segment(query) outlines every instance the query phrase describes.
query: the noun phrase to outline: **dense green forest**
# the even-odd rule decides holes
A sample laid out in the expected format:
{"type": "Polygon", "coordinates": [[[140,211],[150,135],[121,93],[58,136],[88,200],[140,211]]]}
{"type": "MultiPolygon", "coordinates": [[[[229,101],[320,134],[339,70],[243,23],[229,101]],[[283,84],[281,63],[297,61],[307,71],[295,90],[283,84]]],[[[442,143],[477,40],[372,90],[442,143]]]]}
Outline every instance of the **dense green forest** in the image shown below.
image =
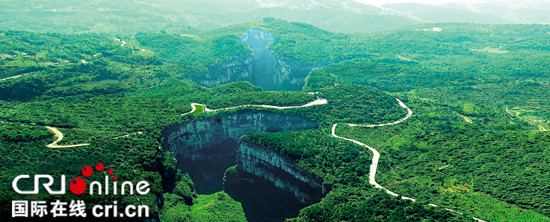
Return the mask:
{"type": "MultiPolygon", "coordinates": [[[[161,131],[169,125],[219,115],[205,111],[204,107],[188,115],[180,115],[191,110],[190,103],[199,103],[210,109],[215,109],[250,104],[282,106],[299,106],[320,98],[327,99],[327,104],[296,109],[240,108],[221,112],[227,113],[253,109],[301,116],[319,123],[319,128],[295,132],[267,132],[243,136],[243,140],[265,146],[294,160],[299,167],[323,179],[332,189],[322,201],[305,208],[292,221],[470,221],[474,217],[489,221],[550,221],[549,129],[550,125],[550,72],[549,57],[550,29],[549,25],[484,25],[444,23],[370,34],[352,34],[334,33],[307,24],[268,18],[260,21],[189,34],[182,33],[92,34],[69,34],[5,31],[0,32],[0,192],[2,216],[11,214],[10,200],[18,199],[41,200],[74,200],[73,194],[59,197],[42,194],[30,196],[15,195],[10,183],[18,174],[42,174],[79,176],[81,166],[104,162],[114,169],[120,179],[135,181],[146,180],[152,184],[151,193],[136,200],[134,196],[81,196],[88,203],[108,203],[118,199],[122,206],[139,202],[149,206],[154,217],[167,221],[240,221],[246,219],[242,205],[223,191],[211,195],[198,194],[190,177],[177,168],[175,155],[162,146],[161,131]],[[198,85],[187,77],[213,65],[254,52],[239,40],[248,28],[257,28],[271,33],[276,40],[267,47],[282,58],[324,65],[312,70],[301,91],[264,91],[248,82],[234,82],[210,88],[198,85]],[[369,184],[369,172],[373,154],[366,148],[331,136],[331,125],[337,123],[376,124],[399,120],[408,113],[395,101],[396,96],[414,111],[412,117],[397,125],[369,128],[339,125],[336,131],[338,135],[360,141],[378,150],[381,154],[376,181],[395,193],[417,199],[413,202],[389,195],[369,184]],[[56,138],[45,126],[57,127],[65,136],[60,145],[89,143],[89,146],[54,149],[45,147],[56,138]],[[450,212],[443,208],[455,209],[463,214],[450,212]],[[442,31],[432,31],[430,27],[440,27],[442,31]]],[[[94,175],[92,179],[100,180],[101,175],[94,175]]]]}

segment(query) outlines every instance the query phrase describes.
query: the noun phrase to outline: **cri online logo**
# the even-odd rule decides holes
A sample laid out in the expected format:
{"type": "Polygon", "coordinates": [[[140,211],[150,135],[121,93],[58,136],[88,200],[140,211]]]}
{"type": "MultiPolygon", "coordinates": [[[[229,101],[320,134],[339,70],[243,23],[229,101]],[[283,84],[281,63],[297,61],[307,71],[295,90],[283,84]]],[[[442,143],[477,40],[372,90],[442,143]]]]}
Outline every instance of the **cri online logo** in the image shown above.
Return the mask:
{"type": "MultiPolygon", "coordinates": [[[[79,177],[72,179],[69,184],[69,188],[72,193],[76,195],[81,195],[89,188],[89,191],[90,195],[94,195],[94,191],[96,191],[97,195],[108,195],[111,190],[113,195],[121,194],[119,195],[125,195],[127,189],[129,190],[128,194],[133,196],[135,187],[135,190],[138,194],[143,195],[147,194],[150,190],[148,181],[140,181],[134,186],[133,182],[127,181],[123,182],[119,187],[117,183],[117,176],[113,176],[111,182],[109,178],[114,172],[113,168],[109,168],[103,184],[97,181],[91,182],[88,188],[88,185],[85,180],[79,177]]],[[[19,189],[17,185],[19,180],[31,178],[29,175],[20,175],[15,178],[12,183],[12,187],[18,194],[39,194],[40,179],[47,179],[47,182],[42,184],[49,194],[58,195],[65,194],[66,182],[65,175],[61,175],[61,187],[59,191],[54,191],[50,188],[54,182],[54,178],[50,175],[41,174],[34,176],[34,189],[30,191],[23,191],[19,189]]],[[[87,178],[93,175],[93,169],[89,166],[84,166],[81,170],[82,175],[87,178]]],[[[104,165],[98,162],[95,166],[95,170],[99,172],[104,171],[104,165]]]]}

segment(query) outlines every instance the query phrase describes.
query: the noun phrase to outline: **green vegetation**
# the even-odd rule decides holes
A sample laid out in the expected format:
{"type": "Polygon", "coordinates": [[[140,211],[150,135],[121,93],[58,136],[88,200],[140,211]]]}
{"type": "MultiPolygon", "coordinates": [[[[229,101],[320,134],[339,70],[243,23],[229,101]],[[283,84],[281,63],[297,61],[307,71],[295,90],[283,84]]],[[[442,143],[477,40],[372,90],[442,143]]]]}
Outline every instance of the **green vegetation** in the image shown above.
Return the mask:
{"type": "Polygon", "coordinates": [[[297,132],[263,133],[242,137],[249,142],[260,144],[278,151],[291,157],[296,160],[297,164],[304,169],[322,177],[326,183],[336,187],[352,185],[357,186],[364,185],[364,182],[368,182],[368,170],[372,157],[372,153],[367,152],[360,147],[350,142],[337,139],[329,136],[322,130],[310,130],[306,131],[297,132]]]}
{"type": "Polygon", "coordinates": [[[528,210],[531,209],[544,214],[547,209],[544,205],[536,204],[547,198],[547,193],[539,191],[546,189],[549,178],[543,175],[547,171],[545,163],[548,150],[544,148],[548,142],[548,135],[517,130],[521,127],[508,124],[492,125],[470,124],[464,121],[449,108],[428,106],[423,102],[413,100],[407,103],[416,113],[411,119],[398,125],[378,128],[342,127],[340,132],[344,136],[358,139],[378,149],[381,154],[379,168],[378,181],[389,189],[406,196],[410,196],[419,200],[440,205],[454,205],[463,212],[471,212],[483,218],[501,220],[505,218],[537,218],[537,220],[546,220],[549,218],[528,210]],[[479,207],[485,203],[492,203],[490,208],[479,207]],[[514,204],[510,206],[497,201],[495,199],[514,204]]]}
{"type": "MultiPolygon", "coordinates": [[[[442,32],[423,31],[421,27],[371,34],[351,34],[333,33],[305,24],[272,19],[186,35],[163,33],[141,33],[133,35],[40,33],[17,31],[0,31],[0,79],[26,74],[19,77],[0,81],[0,195],[2,215],[9,215],[11,199],[69,200],[75,196],[54,197],[47,195],[25,196],[15,195],[10,185],[14,177],[20,174],[50,174],[56,177],[64,173],[69,178],[78,176],[83,166],[102,162],[113,168],[120,180],[146,180],[152,185],[150,193],[138,199],[163,220],[228,221],[245,221],[242,205],[223,192],[210,195],[198,195],[188,174],[178,174],[174,154],[163,149],[160,133],[167,125],[215,115],[204,110],[251,104],[283,106],[303,105],[320,97],[328,100],[326,105],[276,111],[305,117],[319,122],[320,128],[298,132],[263,133],[244,136],[244,140],[262,145],[291,157],[300,167],[320,177],[334,188],[321,202],[302,209],[296,221],[370,220],[375,221],[464,221],[476,217],[491,221],[550,221],[549,133],[538,131],[540,126],[549,130],[550,103],[546,95],[550,95],[549,27],[544,25],[498,25],[438,24],[442,32]],[[249,28],[260,28],[273,34],[276,40],[268,47],[282,57],[326,65],[312,70],[302,92],[265,91],[247,82],[235,82],[211,88],[201,87],[186,77],[222,61],[253,53],[237,39],[249,28]],[[363,142],[379,150],[381,156],[376,179],[380,184],[397,193],[417,199],[416,203],[396,198],[374,188],[368,182],[372,153],[363,147],[330,136],[333,123],[377,124],[395,121],[407,114],[395,101],[396,96],[415,112],[411,118],[397,125],[371,128],[339,126],[336,134],[363,142]],[[45,146],[56,139],[44,126],[57,127],[66,135],[61,144],[91,143],[90,146],[51,150],[45,146]],[[195,114],[180,115],[190,111],[192,102],[198,103],[195,114]],[[441,209],[446,206],[465,214],[459,215],[441,209]],[[433,209],[428,202],[442,206],[433,209]],[[115,38],[125,41],[124,47],[115,38]]],[[[86,203],[109,203],[116,199],[123,205],[138,203],[135,197],[84,196],[86,203]]],[[[90,179],[100,180],[103,175],[97,174],[90,179]]]]}
{"type": "Polygon", "coordinates": [[[178,174],[181,178],[172,193],[164,193],[164,206],[160,216],[161,221],[246,221],[243,209],[240,203],[234,200],[227,194],[223,191],[208,195],[197,195],[193,183],[187,175],[178,174]]]}
{"type": "Polygon", "coordinates": [[[167,201],[166,203],[167,210],[161,214],[161,220],[166,221],[246,221],[246,219],[241,204],[233,199],[228,195],[222,191],[209,195],[198,195],[195,201],[196,203],[191,206],[188,206],[184,204],[171,205],[168,201],[172,201],[170,196],[166,196],[167,201]]]}
{"type": "Polygon", "coordinates": [[[65,0],[54,2],[30,2],[7,1],[3,4],[3,12],[0,16],[0,29],[46,32],[80,33],[84,32],[105,33],[136,33],[145,32],[186,34],[191,36],[200,30],[207,30],[224,27],[228,25],[260,20],[266,17],[275,17],[291,21],[298,21],[313,24],[332,31],[343,32],[376,32],[421,23],[417,21],[397,14],[392,15],[386,14],[380,15],[381,10],[376,7],[347,0],[342,2],[324,1],[313,3],[307,0],[296,0],[292,2],[283,2],[269,3],[252,1],[252,2],[233,0],[205,0],[201,2],[190,0],[168,0],[160,2],[148,2],[131,0],[122,5],[115,2],[100,0],[83,4],[76,4],[72,1],[65,0]],[[338,20],[327,18],[327,14],[334,15],[338,20]],[[97,18],[103,18],[99,23],[97,18]]]}
{"type": "MultiPolygon", "coordinates": [[[[45,145],[53,141],[53,135],[43,127],[37,126],[30,126],[23,130],[18,131],[20,135],[25,132],[32,132],[34,136],[19,137],[27,140],[7,140],[3,138],[0,144],[2,167],[1,165],[0,190],[2,198],[2,215],[9,215],[9,200],[25,199],[53,201],[57,199],[69,201],[77,196],[71,194],[59,196],[49,195],[44,192],[37,195],[17,195],[11,187],[11,182],[15,176],[22,174],[49,174],[56,178],[63,174],[68,178],[81,177],[80,169],[86,165],[93,166],[97,163],[104,162],[106,167],[113,168],[119,180],[137,182],[143,180],[148,181],[151,185],[151,193],[140,197],[141,202],[149,206],[151,213],[155,214],[159,212],[156,202],[157,198],[162,192],[162,177],[151,169],[155,169],[155,160],[159,157],[156,139],[149,134],[144,134],[113,140],[94,141],[91,146],[62,149],[48,149],[45,145]]],[[[136,203],[136,196],[97,196],[84,195],[77,197],[88,203],[111,203],[116,199],[122,206],[136,203]]],[[[23,189],[29,189],[32,185],[32,181],[25,180],[18,184],[23,189]]],[[[99,181],[104,180],[104,173],[97,173],[88,179],[99,181]]],[[[12,130],[6,130],[6,122],[2,127],[2,137],[12,130]]],[[[59,187],[58,181],[54,186],[59,187]]]]}
{"type": "Polygon", "coordinates": [[[40,127],[27,126],[23,125],[11,124],[9,123],[4,125],[0,129],[0,138],[5,141],[17,142],[34,141],[49,138],[51,135],[47,129],[40,127]]]}
{"type": "Polygon", "coordinates": [[[195,112],[198,113],[202,113],[204,112],[205,106],[203,105],[194,105],[195,109],[196,109],[195,112]]]}
{"type": "Polygon", "coordinates": [[[319,90],[321,96],[329,101],[327,105],[310,107],[300,109],[288,110],[288,112],[308,117],[317,121],[324,127],[329,127],[334,123],[368,123],[391,122],[400,119],[406,114],[406,110],[400,107],[393,97],[379,90],[369,87],[358,85],[351,85],[344,84],[333,87],[325,88],[319,90]]]}
{"type": "Polygon", "coordinates": [[[290,221],[425,221],[465,221],[469,219],[462,216],[454,218],[446,210],[442,209],[433,208],[429,206],[418,204],[412,204],[410,201],[391,196],[379,190],[369,189],[367,190],[359,188],[348,188],[344,189],[338,189],[334,190],[329,194],[318,204],[313,205],[303,209],[300,213],[299,217],[290,221]]]}
{"type": "MultiPolygon", "coordinates": [[[[53,196],[40,195],[31,197],[15,195],[10,184],[15,176],[21,174],[50,174],[55,177],[64,174],[69,178],[77,177],[83,166],[102,162],[113,168],[120,179],[137,181],[144,180],[152,184],[151,193],[139,199],[150,207],[152,215],[160,213],[157,198],[163,194],[164,186],[160,171],[173,171],[174,165],[160,147],[160,131],[170,123],[189,120],[198,116],[180,116],[180,114],[189,111],[191,102],[201,102],[212,108],[225,107],[229,104],[261,104],[276,101],[273,105],[301,105],[313,100],[313,96],[306,93],[276,92],[261,92],[249,83],[234,83],[210,89],[198,86],[190,81],[183,79],[182,70],[187,70],[186,66],[176,63],[162,62],[159,56],[143,56],[131,48],[123,47],[112,37],[104,35],[90,35],[42,34],[26,32],[4,32],[3,52],[17,52],[14,57],[3,58],[0,64],[9,75],[16,75],[18,68],[39,67],[44,70],[24,76],[0,81],[0,128],[1,142],[0,173],[2,204],[2,214],[9,214],[9,200],[31,198],[50,200],[53,196]],[[52,133],[45,129],[45,125],[57,127],[66,136],[60,144],[92,143],[90,146],[64,149],[49,149],[45,145],[55,140],[52,133]],[[71,63],[47,65],[50,60],[58,58],[67,58],[71,63]],[[41,56],[33,56],[44,52],[49,54],[41,56]],[[21,61],[16,64],[11,61],[21,61]]],[[[95,196],[84,198],[87,203],[106,203],[115,199],[95,196]]],[[[118,199],[121,205],[132,204],[137,199],[129,196],[118,199]]],[[[73,197],[67,194],[61,200],[68,200],[73,197]]]]}

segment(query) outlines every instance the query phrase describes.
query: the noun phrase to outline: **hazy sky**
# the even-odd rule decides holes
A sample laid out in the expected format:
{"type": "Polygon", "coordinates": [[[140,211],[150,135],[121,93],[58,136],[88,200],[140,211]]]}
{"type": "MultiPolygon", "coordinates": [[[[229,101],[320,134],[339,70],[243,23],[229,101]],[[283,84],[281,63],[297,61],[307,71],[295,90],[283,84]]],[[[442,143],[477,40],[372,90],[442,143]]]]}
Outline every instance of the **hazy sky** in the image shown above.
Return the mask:
{"type": "Polygon", "coordinates": [[[395,3],[417,3],[434,5],[441,4],[450,3],[454,2],[459,3],[473,4],[490,2],[495,3],[505,4],[512,7],[531,7],[544,4],[544,3],[548,3],[549,0],[355,0],[355,1],[367,4],[376,5],[388,4],[395,3]]]}
{"type": "MultiPolygon", "coordinates": [[[[453,2],[487,2],[487,0],[459,0],[461,1],[453,0],[355,0],[355,1],[367,4],[378,5],[396,3],[408,3],[412,2],[417,3],[428,4],[432,5],[448,3],[453,2]]],[[[505,0],[501,0],[501,2],[505,2],[505,0]]]]}

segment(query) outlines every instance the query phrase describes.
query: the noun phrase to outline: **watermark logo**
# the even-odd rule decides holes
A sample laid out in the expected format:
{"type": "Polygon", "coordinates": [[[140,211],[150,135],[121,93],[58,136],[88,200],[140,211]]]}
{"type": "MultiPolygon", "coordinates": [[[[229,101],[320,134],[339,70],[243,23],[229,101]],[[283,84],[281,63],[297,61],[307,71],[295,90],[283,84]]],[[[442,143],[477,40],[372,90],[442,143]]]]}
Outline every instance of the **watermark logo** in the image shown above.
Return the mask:
{"type": "MultiPolygon", "coordinates": [[[[114,170],[110,168],[106,170],[106,175],[104,172],[105,167],[102,163],[97,163],[95,167],[85,166],[81,169],[82,176],[87,179],[94,174],[94,167],[96,173],[102,172],[105,174],[103,182],[97,181],[93,181],[88,185],[85,179],[78,177],[72,179],[69,183],[69,189],[72,194],[78,195],[82,195],[87,192],[91,195],[132,195],[136,194],[143,195],[149,194],[150,186],[147,181],[139,181],[134,185],[131,181],[126,181],[119,185],[118,182],[118,177],[114,175],[114,170]]],[[[82,200],[72,200],[69,202],[64,202],[57,200],[48,204],[46,201],[12,200],[12,217],[43,217],[49,215],[53,217],[86,217],[86,203],[82,200]]],[[[60,175],[60,189],[55,191],[52,187],[55,181],[53,176],[44,174],[34,175],[33,180],[33,190],[21,190],[18,185],[21,180],[30,179],[31,175],[20,175],[14,178],[12,182],[12,187],[17,194],[30,195],[39,194],[41,184],[49,195],[62,195],[66,194],[66,175],[60,175]]],[[[92,217],[149,217],[149,209],[147,205],[126,205],[120,214],[115,200],[112,205],[93,205],[92,210],[92,217]]]]}

